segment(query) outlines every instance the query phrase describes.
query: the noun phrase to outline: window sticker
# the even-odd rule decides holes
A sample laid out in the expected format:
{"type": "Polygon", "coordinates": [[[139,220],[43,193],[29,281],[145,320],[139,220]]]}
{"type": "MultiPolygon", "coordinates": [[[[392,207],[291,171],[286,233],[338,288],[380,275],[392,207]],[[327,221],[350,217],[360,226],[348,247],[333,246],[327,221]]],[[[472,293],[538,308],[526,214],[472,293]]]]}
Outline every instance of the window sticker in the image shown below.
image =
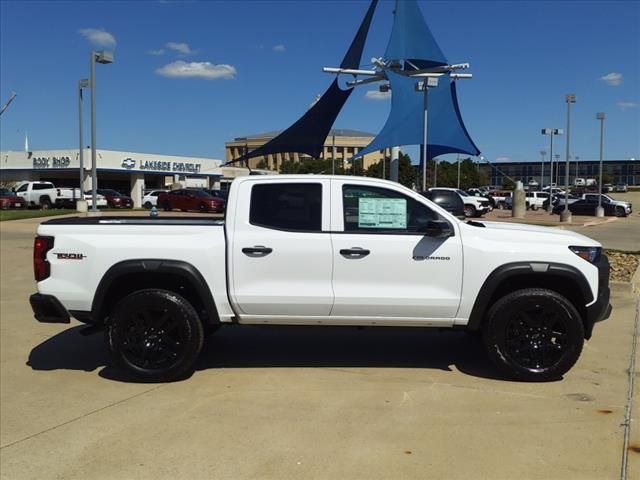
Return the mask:
{"type": "Polygon", "coordinates": [[[407,210],[406,199],[374,198],[359,198],[358,228],[365,228],[394,229],[405,229],[407,226],[407,210]]]}

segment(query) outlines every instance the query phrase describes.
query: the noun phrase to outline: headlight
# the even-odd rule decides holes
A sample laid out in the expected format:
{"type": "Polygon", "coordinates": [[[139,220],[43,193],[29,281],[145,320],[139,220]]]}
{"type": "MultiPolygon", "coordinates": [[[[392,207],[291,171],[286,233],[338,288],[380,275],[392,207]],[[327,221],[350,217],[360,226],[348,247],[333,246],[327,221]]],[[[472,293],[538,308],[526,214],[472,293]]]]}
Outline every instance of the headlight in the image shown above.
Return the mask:
{"type": "Polygon", "coordinates": [[[602,251],[601,247],[588,247],[574,246],[570,246],[569,249],[574,253],[590,263],[596,263],[600,259],[602,251]]]}

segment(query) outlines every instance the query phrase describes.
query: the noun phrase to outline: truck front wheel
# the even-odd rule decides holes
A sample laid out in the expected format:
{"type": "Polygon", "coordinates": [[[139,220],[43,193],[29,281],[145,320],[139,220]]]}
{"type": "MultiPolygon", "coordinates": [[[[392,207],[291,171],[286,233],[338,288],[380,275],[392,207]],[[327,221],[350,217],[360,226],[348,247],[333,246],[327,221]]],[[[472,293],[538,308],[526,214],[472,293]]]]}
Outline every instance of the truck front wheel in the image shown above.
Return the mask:
{"type": "Polygon", "coordinates": [[[134,380],[145,382],[165,382],[183,378],[193,373],[197,358],[202,348],[204,335],[201,321],[197,313],[189,302],[181,296],[171,291],[156,289],[148,289],[135,292],[122,299],[116,306],[106,329],[106,339],[114,364],[134,380]]]}
{"type": "Polygon", "coordinates": [[[490,358],[501,371],[514,379],[528,381],[548,381],[561,378],[577,361],[581,353],[584,341],[584,328],[579,314],[571,302],[555,291],[537,288],[530,288],[515,291],[498,300],[488,312],[483,334],[485,346],[490,358]]]}
{"type": "Polygon", "coordinates": [[[476,208],[472,205],[464,205],[464,216],[468,218],[475,217],[477,213],[476,208]]]}

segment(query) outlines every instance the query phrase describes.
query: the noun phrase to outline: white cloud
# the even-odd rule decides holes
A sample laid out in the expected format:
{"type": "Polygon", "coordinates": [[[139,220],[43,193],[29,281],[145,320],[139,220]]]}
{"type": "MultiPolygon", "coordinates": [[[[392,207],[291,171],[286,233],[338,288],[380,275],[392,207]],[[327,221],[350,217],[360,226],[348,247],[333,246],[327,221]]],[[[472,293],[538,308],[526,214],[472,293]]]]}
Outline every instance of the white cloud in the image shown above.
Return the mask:
{"type": "Polygon", "coordinates": [[[382,92],[378,90],[370,90],[366,92],[365,96],[367,99],[376,100],[386,100],[390,98],[391,98],[391,93],[390,91],[384,92],[382,92]]]}
{"type": "Polygon", "coordinates": [[[599,78],[603,81],[605,82],[611,86],[618,86],[622,83],[623,77],[624,76],[620,73],[612,72],[599,78]]]}
{"type": "Polygon", "coordinates": [[[510,157],[506,156],[499,156],[493,161],[496,162],[511,162],[512,160],[510,157]]]}
{"type": "Polygon", "coordinates": [[[145,53],[149,54],[147,55],[160,56],[165,54],[165,49],[158,49],[154,50],[149,50],[145,53]]]}
{"type": "Polygon", "coordinates": [[[170,78],[202,78],[210,80],[219,79],[233,79],[237,72],[234,66],[225,64],[216,65],[209,62],[185,62],[180,60],[166,65],[154,71],[158,74],[170,78]]]}
{"type": "Polygon", "coordinates": [[[112,34],[108,32],[103,29],[85,28],[79,30],[79,33],[94,45],[104,47],[115,47],[116,43],[116,39],[112,34]]]}
{"type": "Polygon", "coordinates": [[[286,47],[282,44],[278,44],[273,47],[273,51],[278,52],[284,52],[286,51],[286,47]]]}
{"type": "Polygon", "coordinates": [[[640,103],[636,102],[626,101],[621,101],[616,104],[619,108],[623,110],[632,108],[636,108],[640,107],[640,103]]]}
{"type": "Polygon", "coordinates": [[[187,43],[170,42],[166,44],[166,48],[180,53],[184,55],[188,55],[192,53],[194,53],[193,52],[190,47],[187,43]]]}

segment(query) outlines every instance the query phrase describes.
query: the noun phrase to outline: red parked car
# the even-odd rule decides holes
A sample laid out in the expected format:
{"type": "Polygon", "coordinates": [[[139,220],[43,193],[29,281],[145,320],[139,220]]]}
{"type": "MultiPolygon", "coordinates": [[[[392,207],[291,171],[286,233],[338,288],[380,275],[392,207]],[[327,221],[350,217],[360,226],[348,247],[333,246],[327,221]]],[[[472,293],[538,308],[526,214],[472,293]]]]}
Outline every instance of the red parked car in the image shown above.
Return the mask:
{"type": "Polygon", "coordinates": [[[188,211],[213,212],[220,213],[224,211],[226,203],[224,199],[218,197],[214,197],[207,193],[201,190],[181,189],[162,193],[158,196],[157,205],[166,211],[170,211],[174,209],[178,209],[184,211],[188,211]]]}
{"type": "Polygon", "coordinates": [[[108,207],[111,208],[133,208],[133,201],[131,197],[124,195],[119,192],[112,189],[101,189],[97,189],[97,193],[104,196],[106,198],[108,207]]]}
{"type": "Polygon", "coordinates": [[[0,209],[19,208],[26,208],[27,204],[25,200],[21,197],[16,195],[15,193],[10,190],[6,188],[0,188],[0,209]]]}

